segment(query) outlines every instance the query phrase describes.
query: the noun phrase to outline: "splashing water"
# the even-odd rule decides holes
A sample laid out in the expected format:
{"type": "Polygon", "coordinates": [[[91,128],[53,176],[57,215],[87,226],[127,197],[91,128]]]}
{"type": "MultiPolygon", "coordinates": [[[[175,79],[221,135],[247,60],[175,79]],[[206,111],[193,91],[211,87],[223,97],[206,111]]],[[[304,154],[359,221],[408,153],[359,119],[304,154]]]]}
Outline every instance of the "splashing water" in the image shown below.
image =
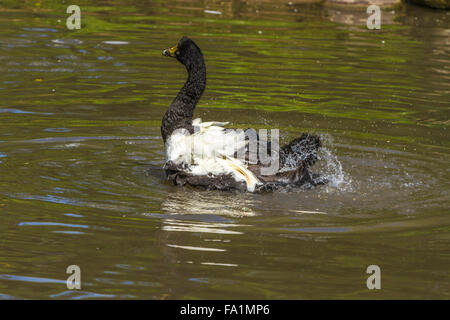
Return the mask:
{"type": "Polygon", "coordinates": [[[326,189],[328,193],[334,189],[345,192],[353,192],[352,178],[344,171],[341,163],[333,151],[324,145],[333,146],[333,139],[331,135],[325,134],[321,134],[320,137],[323,144],[318,153],[318,157],[319,161],[322,165],[320,172],[329,182],[326,189]]]}
{"type": "Polygon", "coordinates": [[[306,160],[311,157],[313,158],[317,157],[317,162],[315,167],[312,171],[320,174],[320,180],[324,179],[328,181],[325,188],[326,192],[338,191],[347,192],[353,192],[352,178],[344,171],[341,163],[338,158],[334,153],[330,146],[333,146],[333,137],[328,134],[320,134],[319,136],[322,142],[322,147],[318,149],[308,147],[304,141],[292,146],[293,153],[287,154],[283,165],[279,171],[282,172],[291,170],[297,168],[300,164],[300,160],[306,160]]]}

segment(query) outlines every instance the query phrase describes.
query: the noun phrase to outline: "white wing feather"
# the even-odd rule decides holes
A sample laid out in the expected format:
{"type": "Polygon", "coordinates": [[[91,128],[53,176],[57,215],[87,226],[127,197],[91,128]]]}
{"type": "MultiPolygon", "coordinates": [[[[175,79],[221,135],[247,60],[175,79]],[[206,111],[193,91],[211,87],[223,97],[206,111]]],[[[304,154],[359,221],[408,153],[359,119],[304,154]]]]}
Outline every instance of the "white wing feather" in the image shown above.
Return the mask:
{"type": "Polygon", "coordinates": [[[246,181],[248,191],[253,192],[255,188],[260,182],[252,172],[247,169],[247,165],[242,160],[234,158],[235,152],[245,147],[245,141],[243,138],[243,132],[231,130],[226,130],[222,127],[229,123],[227,122],[201,122],[201,119],[196,119],[192,122],[195,129],[193,134],[189,134],[186,130],[181,130],[173,133],[166,142],[166,161],[171,161],[177,164],[187,164],[191,174],[196,175],[221,175],[230,174],[238,181],[246,181]]]}

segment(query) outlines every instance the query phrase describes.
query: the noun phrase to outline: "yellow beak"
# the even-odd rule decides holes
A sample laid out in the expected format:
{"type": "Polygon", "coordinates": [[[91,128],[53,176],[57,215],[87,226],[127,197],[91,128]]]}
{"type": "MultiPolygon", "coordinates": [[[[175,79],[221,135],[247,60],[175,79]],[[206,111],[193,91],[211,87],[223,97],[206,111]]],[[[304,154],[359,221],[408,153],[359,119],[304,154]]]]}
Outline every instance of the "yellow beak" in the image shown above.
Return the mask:
{"type": "Polygon", "coordinates": [[[172,47],[163,51],[162,54],[165,56],[169,56],[174,57],[176,52],[179,49],[177,48],[179,47],[175,46],[173,47],[172,47]]]}

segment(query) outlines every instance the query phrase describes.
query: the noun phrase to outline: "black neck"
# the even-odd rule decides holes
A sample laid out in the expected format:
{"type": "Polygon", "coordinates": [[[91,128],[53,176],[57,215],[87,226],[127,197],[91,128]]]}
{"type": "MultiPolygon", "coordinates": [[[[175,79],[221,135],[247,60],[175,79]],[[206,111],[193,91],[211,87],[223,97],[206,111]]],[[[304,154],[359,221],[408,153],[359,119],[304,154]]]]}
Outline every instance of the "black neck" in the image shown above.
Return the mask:
{"type": "Polygon", "coordinates": [[[166,112],[163,118],[161,129],[163,140],[166,141],[167,137],[175,130],[181,128],[186,128],[191,131],[192,127],[192,119],[195,107],[200,99],[206,86],[206,69],[202,56],[196,61],[194,61],[185,65],[188,73],[188,78],[182,89],[181,89],[169,108],[166,112]]]}

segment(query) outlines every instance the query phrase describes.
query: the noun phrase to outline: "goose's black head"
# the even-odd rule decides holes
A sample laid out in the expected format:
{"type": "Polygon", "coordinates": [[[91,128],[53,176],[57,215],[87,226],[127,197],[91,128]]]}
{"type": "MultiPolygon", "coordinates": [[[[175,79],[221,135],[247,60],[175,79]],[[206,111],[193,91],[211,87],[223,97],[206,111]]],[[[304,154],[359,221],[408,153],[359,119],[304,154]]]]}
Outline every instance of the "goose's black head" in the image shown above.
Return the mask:
{"type": "Polygon", "coordinates": [[[191,39],[187,37],[183,37],[176,46],[170,48],[163,51],[162,54],[166,56],[174,57],[185,66],[189,70],[196,67],[196,68],[204,66],[204,62],[202,53],[200,49],[191,39]]]}

